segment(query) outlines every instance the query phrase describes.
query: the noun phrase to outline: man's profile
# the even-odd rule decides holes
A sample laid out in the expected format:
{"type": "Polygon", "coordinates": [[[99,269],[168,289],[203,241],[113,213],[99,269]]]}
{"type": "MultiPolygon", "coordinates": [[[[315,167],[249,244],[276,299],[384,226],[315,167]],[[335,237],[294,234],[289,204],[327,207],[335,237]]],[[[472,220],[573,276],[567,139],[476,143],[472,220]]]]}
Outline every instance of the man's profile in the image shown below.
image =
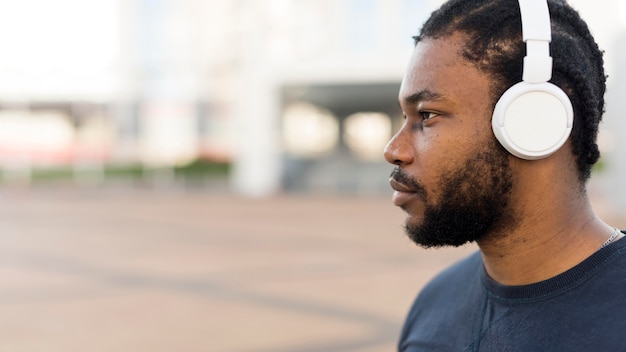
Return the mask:
{"type": "Polygon", "coordinates": [[[450,0],[430,16],[415,39],[415,46],[398,96],[406,120],[385,148],[385,159],[396,166],[389,180],[394,191],[393,202],[407,213],[405,231],[414,242],[423,247],[459,246],[474,241],[481,250],[442,272],[421,291],[409,313],[398,345],[399,351],[626,351],[626,304],[621,300],[626,288],[626,243],[621,232],[602,221],[592,210],[585,187],[600,154],[595,140],[603,113],[606,82],[601,52],[587,26],[576,11],[563,0],[450,0]]]}

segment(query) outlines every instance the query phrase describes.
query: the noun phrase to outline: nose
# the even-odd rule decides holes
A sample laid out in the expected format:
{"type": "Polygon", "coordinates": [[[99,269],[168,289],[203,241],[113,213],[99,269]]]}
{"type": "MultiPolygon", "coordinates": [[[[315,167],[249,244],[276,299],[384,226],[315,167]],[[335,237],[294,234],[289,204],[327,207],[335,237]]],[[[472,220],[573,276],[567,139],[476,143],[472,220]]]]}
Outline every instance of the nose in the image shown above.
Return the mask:
{"type": "Polygon", "coordinates": [[[384,156],[387,162],[399,166],[409,164],[413,161],[413,148],[410,136],[403,127],[393,136],[384,149],[384,156]]]}

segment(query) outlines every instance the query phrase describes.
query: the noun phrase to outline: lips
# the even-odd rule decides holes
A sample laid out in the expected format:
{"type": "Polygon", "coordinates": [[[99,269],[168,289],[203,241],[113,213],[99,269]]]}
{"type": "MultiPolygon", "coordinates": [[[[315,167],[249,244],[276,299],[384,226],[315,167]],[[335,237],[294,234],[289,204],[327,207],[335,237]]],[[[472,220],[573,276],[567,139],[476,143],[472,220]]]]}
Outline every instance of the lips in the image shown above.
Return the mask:
{"type": "Polygon", "coordinates": [[[414,190],[405,184],[393,178],[390,178],[389,182],[394,191],[392,199],[394,205],[398,206],[402,206],[406,204],[411,198],[416,196],[418,193],[414,190]]]}
{"type": "Polygon", "coordinates": [[[412,189],[408,186],[392,177],[393,178],[390,178],[389,182],[391,186],[395,191],[407,193],[415,193],[415,190],[412,189]]]}

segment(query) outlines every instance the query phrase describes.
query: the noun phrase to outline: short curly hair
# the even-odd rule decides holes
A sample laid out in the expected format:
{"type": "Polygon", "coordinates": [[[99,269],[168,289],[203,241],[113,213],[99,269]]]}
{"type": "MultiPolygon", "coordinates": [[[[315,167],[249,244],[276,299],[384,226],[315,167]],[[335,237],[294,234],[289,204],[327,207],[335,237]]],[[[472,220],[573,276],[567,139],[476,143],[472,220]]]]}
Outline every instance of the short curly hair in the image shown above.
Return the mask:
{"type": "MultiPolygon", "coordinates": [[[[592,167],[599,159],[600,153],[596,142],[599,124],[604,112],[604,96],[606,88],[606,78],[603,66],[603,54],[591,34],[587,25],[576,11],[564,0],[548,0],[551,20],[552,38],[550,49],[553,60],[553,72],[551,82],[565,91],[572,102],[574,113],[574,122],[571,137],[580,181],[584,183],[589,179],[592,167]]],[[[416,44],[425,38],[443,38],[455,33],[466,34],[467,40],[463,49],[463,56],[478,68],[492,77],[494,82],[491,88],[494,106],[499,96],[508,88],[521,80],[525,46],[522,40],[520,11],[518,0],[450,0],[436,10],[424,24],[418,36],[414,37],[416,44]]]]}

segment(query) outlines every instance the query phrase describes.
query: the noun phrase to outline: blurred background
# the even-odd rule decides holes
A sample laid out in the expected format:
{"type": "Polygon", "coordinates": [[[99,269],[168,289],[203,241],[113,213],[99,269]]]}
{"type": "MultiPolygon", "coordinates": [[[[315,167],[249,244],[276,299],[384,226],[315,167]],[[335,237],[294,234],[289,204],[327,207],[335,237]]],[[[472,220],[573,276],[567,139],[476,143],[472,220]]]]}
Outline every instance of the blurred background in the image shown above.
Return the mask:
{"type": "MultiPolygon", "coordinates": [[[[0,349],[10,351],[172,351],[391,351],[405,312],[419,287],[433,274],[473,248],[432,252],[414,248],[401,235],[402,214],[391,205],[387,177],[391,169],[382,158],[382,149],[402,121],[396,96],[417,30],[441,0],[0,0],[0,278],[0,349]]],[[[618,142],[626,136],[626,0],[571,1],[590,26],[605,55],[608,78],[607,108],[599,139],[603,156],[588,187],[597,212],[616,226],[625,226],[626,192],[624,185],[626,144],[618,142]]]]}
{"type": "MultiPolygon", "coordinates": [[[[146,182],[179,185],[193,175],[198,183],[212,175],[226,179],[221,186],[246,196],[263,196],[283,192],[387,192],[385,163],[380,152],[401,120],[396,100],[398,87],[412,46],[412,36],[439,0],[344,0],[340,1],[276,0],[253,1],[239,0],[92,0],[0,1],[0,166],[3,185],[60,182],[72,184],[105,183],[136,185],[146,182]]],[[[572,2],[587,20],[606,54],[609,89],[606,118],[600,140],[604,154],[601,176],[612,201],[626,206],[626,190],[621,184],[626,146],[617,142],[625,126],[623,97],[626,91],[623,64],[626,59],[626,6],[622,0],[604,1],[600,7],[580,0],[572,2]]]]}

